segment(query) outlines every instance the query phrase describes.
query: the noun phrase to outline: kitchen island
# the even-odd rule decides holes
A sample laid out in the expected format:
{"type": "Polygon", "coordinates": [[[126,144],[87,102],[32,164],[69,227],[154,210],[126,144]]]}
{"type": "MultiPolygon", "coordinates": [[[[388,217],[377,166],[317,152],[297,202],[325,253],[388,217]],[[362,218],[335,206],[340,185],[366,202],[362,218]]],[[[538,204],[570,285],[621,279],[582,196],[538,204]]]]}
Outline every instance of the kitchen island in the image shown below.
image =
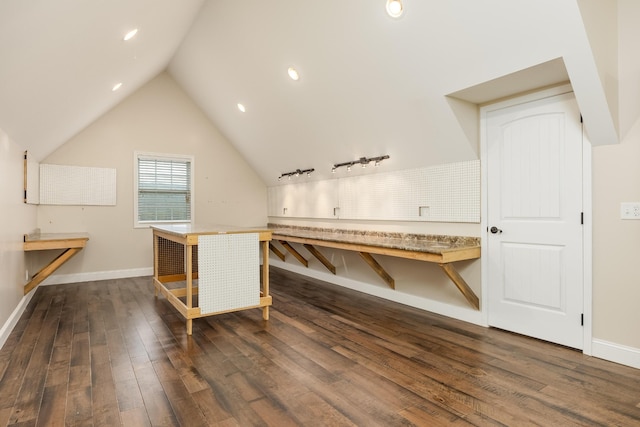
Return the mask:
{"type": "Polygon", "coordinates": [[[152,226],[154,251],[154,283],[156,296],[161,292],[186,320],[187,335],[191,335],[193,319],[241,310],[256,308],[263,308],[263,320],[268,320],[272,299],[269,293],[269,243],[272,234],[270,230],[213,225],[170,224],[152,226]]]}

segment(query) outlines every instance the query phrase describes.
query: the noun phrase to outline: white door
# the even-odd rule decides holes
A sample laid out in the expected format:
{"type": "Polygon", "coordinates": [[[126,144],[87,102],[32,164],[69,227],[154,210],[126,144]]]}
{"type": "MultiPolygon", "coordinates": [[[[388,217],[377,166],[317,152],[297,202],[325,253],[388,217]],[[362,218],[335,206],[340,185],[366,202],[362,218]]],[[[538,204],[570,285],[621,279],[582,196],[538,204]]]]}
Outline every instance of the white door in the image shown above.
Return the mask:
{"type": "Polygon", "coordinates": [[[572,92],[487,112],[485,124],[486,136],[487,200],[488,298],[488,325],[579,349],[583,349],[583,238],[582,215],[582,129],[579,112],[572,92]]]}

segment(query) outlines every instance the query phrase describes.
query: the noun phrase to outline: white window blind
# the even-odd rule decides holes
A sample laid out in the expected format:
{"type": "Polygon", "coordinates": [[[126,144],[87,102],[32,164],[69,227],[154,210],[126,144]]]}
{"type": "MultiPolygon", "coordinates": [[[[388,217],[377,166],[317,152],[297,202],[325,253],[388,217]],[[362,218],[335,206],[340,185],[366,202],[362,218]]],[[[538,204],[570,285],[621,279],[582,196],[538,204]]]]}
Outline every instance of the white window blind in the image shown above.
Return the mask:
{"type": "Polygon", "coordinates": [[[192,186],[192,161],[188,159],[137,156],[137,223],[170,222],[190,222],[192,217],[192,196],[191,192],[192,186]]]}

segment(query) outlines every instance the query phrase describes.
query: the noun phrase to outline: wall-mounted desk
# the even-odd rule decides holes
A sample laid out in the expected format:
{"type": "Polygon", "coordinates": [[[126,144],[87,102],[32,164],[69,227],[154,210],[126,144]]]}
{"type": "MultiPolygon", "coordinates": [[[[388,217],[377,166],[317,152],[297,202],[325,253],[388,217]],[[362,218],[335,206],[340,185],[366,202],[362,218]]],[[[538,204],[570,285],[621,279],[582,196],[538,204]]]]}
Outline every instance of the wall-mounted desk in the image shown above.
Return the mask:
{"type": "Polygon", "coordinates": [[[60,267],[85,247],[86,243],[89,239],[89,235],[85,233],[36,233],[32,234],[24,235],[24,239],[23,248],[25,252],[31,251],[54,250],[62,249],[64,251],[57,257],[31,277],[31,280],[24,286],[24,295],[28,293],[47,278],[60,267]]]}
{"type": "MultiPolygon", "coordinates": [[[[479,298],[455,269],[453,262],[480,258],[480,243],[478,238],[455,236],[438,236],[377,232],[326,229],[307,227],[285,226],[270,224],[269,226],[273,231],[273,239],[277,241],[302,264],[308,267],[308,260],[289,243],[300,243],[331,272],[336,275],[336,268],[315,246],[359,252],[364,261],[393,289],[395,289],[395,281],[381,265],[371,255],[376,254],[437,263],[474,309],[479,310],[479,298]]],[[[284,262],[285,254],[272,244],[269,248],[284,262]]]]}
{"type": "Polygon", "coordinates": [[[263,320],[268,320],[272,299],[269,293],[269,242],[271,238],[271,230],[220,226],[177,224],[176,225],[152,226],[154,246],[154,278],[155,294],[162,293],[186,320],[187,335],[192,335],[192,319],[252,308],[263,308],[263,320]],[[171,282],[184,282],[184,287],[169,287],[171,282]],[[260,281],[260,246],[262,250],[262,278],[260,281]],[[194,286],[193,280],[198,280],[198,286],[194,286]]]}

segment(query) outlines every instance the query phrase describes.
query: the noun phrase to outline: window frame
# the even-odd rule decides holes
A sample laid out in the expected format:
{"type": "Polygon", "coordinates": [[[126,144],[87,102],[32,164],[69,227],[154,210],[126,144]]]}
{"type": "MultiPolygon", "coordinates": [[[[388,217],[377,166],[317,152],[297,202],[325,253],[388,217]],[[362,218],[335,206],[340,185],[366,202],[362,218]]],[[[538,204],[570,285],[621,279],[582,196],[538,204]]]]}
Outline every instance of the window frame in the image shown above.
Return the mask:
{"type": "Polygon", "coordinates": [[[148,228],[153,225],[164,224],[195,224],[195,160],[193,155],[175,154],[158,153],[138,151],[134,151],[133,160],[133,210],[134,228],[148,228]],[[149,160],[188,162],[190,163],[190,220],[186,221],[157,221],[153,220],[139,221],[139,170],[138,159],[149,160]]]}

